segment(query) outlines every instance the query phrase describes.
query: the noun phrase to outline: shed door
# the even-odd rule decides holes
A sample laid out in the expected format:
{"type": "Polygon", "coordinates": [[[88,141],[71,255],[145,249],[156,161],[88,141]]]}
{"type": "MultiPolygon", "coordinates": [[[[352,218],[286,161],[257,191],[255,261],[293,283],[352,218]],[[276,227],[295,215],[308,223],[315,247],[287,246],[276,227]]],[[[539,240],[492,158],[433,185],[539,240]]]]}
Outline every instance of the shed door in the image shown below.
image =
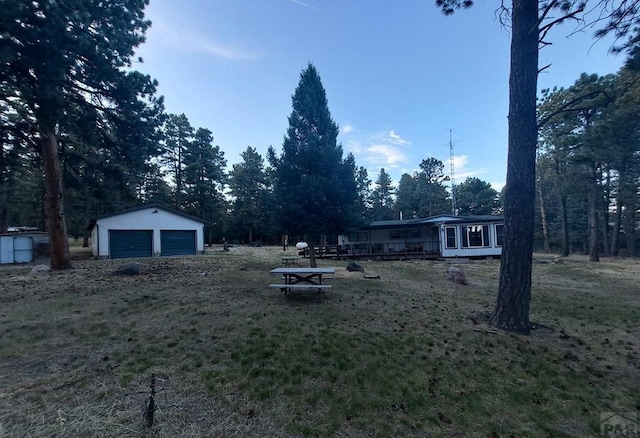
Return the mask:
{"type": "Polygon", "coordinates": [[[153,230],[109,230],[109,237],[110,258],[152,257],[153,252],[153,230]]]}
{"type": "Polygon", "coordinates": [[[196,254],[196,230],[161,230],[161,256],[185,255],[196,254]]]}
{"type": "Polygon", "coordinates": [[[27,263],[33,261],[33,248],[34,246],[32,237],[28,236],[16,236],[13,243],[14,255],[14,263],[27,263]]]}

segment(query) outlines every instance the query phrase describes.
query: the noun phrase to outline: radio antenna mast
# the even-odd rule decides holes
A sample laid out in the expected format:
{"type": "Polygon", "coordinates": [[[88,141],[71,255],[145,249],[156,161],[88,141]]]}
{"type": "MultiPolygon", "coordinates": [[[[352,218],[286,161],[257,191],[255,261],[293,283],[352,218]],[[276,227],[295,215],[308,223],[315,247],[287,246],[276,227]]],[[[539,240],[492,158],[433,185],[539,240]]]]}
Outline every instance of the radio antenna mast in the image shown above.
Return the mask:
{"type": "Polygon", "coordinates": [[[456,213],[455,190],[454,191],[455,184],[455,180],[454,157],[454,149],[452,141],[452,131],[450,128],[450,140],[449,144],[450,148],[450,168],[451,190],[452,210],[452,214],[455,215],[456,213]]]}

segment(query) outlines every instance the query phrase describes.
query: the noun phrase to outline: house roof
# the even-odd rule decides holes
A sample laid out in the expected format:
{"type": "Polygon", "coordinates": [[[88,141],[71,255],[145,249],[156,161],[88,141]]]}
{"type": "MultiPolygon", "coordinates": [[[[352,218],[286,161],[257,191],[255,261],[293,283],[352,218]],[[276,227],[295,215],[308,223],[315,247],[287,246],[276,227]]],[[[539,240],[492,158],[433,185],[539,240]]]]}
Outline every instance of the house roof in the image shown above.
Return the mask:
{"type": "Polygon", "coordinates": [[[459,216],[443,214],[424,218],[401,220],[374,221],[370,223],[362,229],[403,228],[416,227],[427,225],[431,225],[452,223],[475,223],[501,221],[505,218],[502,216],[486,215],[481,215],[459,216]]]}
{"type": "Polygon", "coordinates": [[[90,232],[96,224],[98,220],[111,217],[138,211],[149,209],[156,209],[161,210],[180,216],[205,224],[208,222],[199,218],[177,210],[168,207],[161,204],[147,204],[144,205],[116,212],[111,213],[94,218],[91,219],[87,227],[90,232]]]}

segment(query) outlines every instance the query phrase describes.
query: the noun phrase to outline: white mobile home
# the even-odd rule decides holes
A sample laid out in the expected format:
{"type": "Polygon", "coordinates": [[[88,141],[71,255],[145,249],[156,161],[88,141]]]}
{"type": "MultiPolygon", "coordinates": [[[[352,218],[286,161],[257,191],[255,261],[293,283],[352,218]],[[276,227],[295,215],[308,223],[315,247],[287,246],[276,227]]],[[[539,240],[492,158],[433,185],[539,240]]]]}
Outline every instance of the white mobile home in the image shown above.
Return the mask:
{"type": "Polygon", "coordinates": [[[140,257],[165,256],[195,254],[204,252],[204,227],[205,221],[181,212],[170,209],[161,205],[153,204],[103,216],[90,222],[91,237],[93,256],[101,258],[117,258],[140,257]]]}
{"type": "Polygon", "coordinates": [[[465,257],[471,258],[500,257],[502,250],[504,231],[503,217],[497,216],[465,216],[439,215],[431,217],[418,219],[383,221],[373,222],[348,236],[340,236],[338,244],[340,254],[351,256],[389,258],[409,257],[424,258],[442,258],[465,257]]]}

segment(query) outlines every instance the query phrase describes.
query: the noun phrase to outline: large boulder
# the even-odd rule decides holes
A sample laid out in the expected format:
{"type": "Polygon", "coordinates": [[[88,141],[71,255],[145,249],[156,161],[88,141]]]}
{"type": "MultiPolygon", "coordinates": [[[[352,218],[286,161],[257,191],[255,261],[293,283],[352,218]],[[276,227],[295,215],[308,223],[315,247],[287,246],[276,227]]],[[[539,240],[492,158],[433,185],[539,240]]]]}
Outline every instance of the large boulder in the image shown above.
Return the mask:
{"type": "Polygon", "coordinates": [[[464,271],[460,268],[451,266],[447,270],[446,279],[457,284],[467,285],[468,283],[464,271]]]}

